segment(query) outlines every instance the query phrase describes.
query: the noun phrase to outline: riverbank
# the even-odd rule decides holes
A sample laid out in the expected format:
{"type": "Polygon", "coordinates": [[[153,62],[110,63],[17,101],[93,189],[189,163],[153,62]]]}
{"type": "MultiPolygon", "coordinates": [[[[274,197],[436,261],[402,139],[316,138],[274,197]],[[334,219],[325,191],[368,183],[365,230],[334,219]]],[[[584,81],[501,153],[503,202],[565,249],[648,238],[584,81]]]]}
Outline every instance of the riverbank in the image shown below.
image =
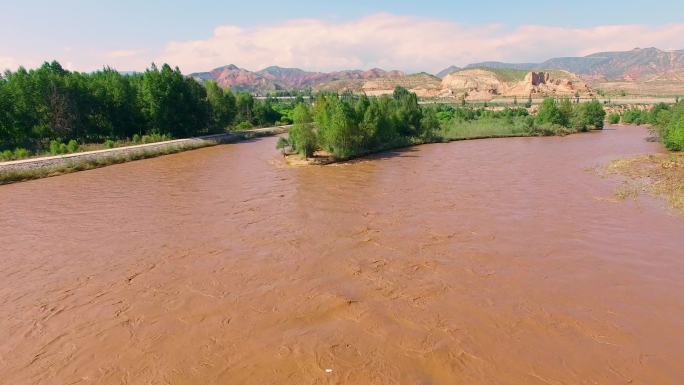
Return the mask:
{"type": "MultiPolygon", "coordinates": [[[[516,132],[514,133],[501,133],[481,134],[470,136],[460,136],[456,135],[449,137],[442,137],[431,140],[418,142],[380,149],[370,152],[351,157],[341,158],[336,158],[324,151],[316,151],[313,157],[305,158],[296,153],[283,153],[286,165],[297,167],[304,166],[320,166],[351,161],[357,159],[388,151],[404,149],[416,146],[438,143],[446,143],[462,141],[470,141],[486,139],[497,139],[512,138],[535,137],[566,136],[566,135],[579,134],[578,132],[566,134],[549,135],[535,134],[527,132],[516,132]]],[[[592,130],[596,132],[602,130],[592,130]]]]}
{"type": "Polygon", "coordinates": [[[616,174],[625,177],[626,181],[616,194],[620,199],[636,198],[642,191],[665,197],[672,207],[684,215],[684,153],[661,153],[616,160],[605,166],[605,171],[609,174],[616,174]]]}
{"type": "Polygon", "coordinates": [[[220,144],[224,144],[257,137],[281,134],[287,132],[289,125],[232,132],[206,136],[131,146],[85,152],[5,162],[0,163],[0,184],[5,184],[53,176],[102,167],[110,165],[176,153],[220,144]]]}

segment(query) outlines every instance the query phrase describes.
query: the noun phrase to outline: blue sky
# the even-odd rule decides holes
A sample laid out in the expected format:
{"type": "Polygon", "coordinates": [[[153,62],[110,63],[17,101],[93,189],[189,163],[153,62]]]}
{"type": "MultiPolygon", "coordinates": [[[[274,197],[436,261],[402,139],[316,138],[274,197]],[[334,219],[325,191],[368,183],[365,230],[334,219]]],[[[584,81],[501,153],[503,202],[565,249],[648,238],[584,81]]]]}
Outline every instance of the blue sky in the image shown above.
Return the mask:
{"type": "MultiPolygon", "coordinates": [[[[675,32],[662,30],[684,23],[684,1],[650,1],[646,7],[643,2],[607,1],[468,1],[366,1],[350,0],[337,2],[323,1],[238,1],[122,0],[107,2],[91,0],[21,0],[0,5],[0,64],[11,67],[21,63],[30,66],[42,60],[56,58],[76,69],[89,70],[109,63],[121,69],[142,69],[151,60],[178,59],[191,70],[198,70],[201,65],[221,65],[205,59],[194,62],[181,57],[183,52],[168,52],[171,43],[211,40],[218,28],[228,26],[244,29],[240,34],[229,36],[242,39],[264,51],[258,60],[232,47],[226,50],[232,54],[228,59],[220,55],[221,43],[192,47],[184,52],[188,55],[206,54],[244,66],[264,65],[267,53],[273,53],[281,65],[296,65],[295,53],[304,58],[301,63],[321,70],[334,69],[335,63],[330,61],[318,62],[305,53],[306,46],[291,46],[288,52],[276,51],[261,39],[252,38],[272,26],[287,26],[289,32],[298,19],[314,19],[330,27],[330,44],[340,43],[340,37],[333,36],[336,29],[345,31],[344,26],[375,15],[391,15],[399,18],[408,16],[407,30],[417,21],[454,24],[443,30],[455,35],[441,37],[447,40],[469,35],[469,31],[480,31],[470,42],[517,31],[533,25],[554,28],[558,31],[587,31],[606,26],[640,25],[640,32],[634,31],[634,43],[626,41],[616,45],[592,41],[586,49],[611,49],[641,45],[676,45],[670,36],[675,32]],[[640,36],[645,29],[652,42],[640,36]],[[497,26],[495,33],[487,29],[492,26],[497,26]]],[[[538,60],[567,52],[568,56],[585,52],[580,46],[560,44],[559,49],[546,49],[540,42],[532,41],[538,48],[518,53],[511,49],[502,56],[491,46],[492,52],[462,52],[443,59],[406,60],[392,63],[367,53],[374,47],[365,47],[359,51],[357,59],[340,63],[365,67],[381,64],[404,70],[433,70],[450,61],[462,65],[475,59],[538,60]]],[[[392,29],[368,28],[377,33],[393,33],[392,29]]],[[[616,35],[629,40],[633,35],[621,33],[616,35]]],[[[385,49],[388,39],[376,42],[385,49]]],[[[320,51],[311,51],[310,56],[329,53],[320,51]]],[[[440,36],[426,34],[423,39],[434,39],[440,36]]],[[[359,43],[374,38],[359,36],[359,43]]],[[[354,47],[349,46],[345,52],[355,54],[354,47]]],[[[684,37],[680,46],[659,48],[684,48],[684,37]]],[[[420,35],[426,32],[416,28],[414,33],[420,35]]],[[[409,50],[408,46],[397,46],[398,50],[409,50]]],[[[511,39],[522,46],[528,42],[511,39]]],[[[445,42],[442,49],[453,51],[445,42]]],[[[451,43],[454,47],[469,43],[451,43]]],[[[293,38],[302,36],[284,33],[293,38]]]]}

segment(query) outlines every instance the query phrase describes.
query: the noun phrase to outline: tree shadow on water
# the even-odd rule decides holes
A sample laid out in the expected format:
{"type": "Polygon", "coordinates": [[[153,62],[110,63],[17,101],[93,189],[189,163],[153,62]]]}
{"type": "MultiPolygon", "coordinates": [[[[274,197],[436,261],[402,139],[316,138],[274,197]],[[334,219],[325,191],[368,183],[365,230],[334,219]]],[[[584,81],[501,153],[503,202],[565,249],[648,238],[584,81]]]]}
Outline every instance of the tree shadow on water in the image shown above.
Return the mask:
{"type": "Polygon", "coordinates": [[[411,154],[419,150],[414,146],[411,147],[408,147],[396,149],[391,149],[366,155],[356,158],[340,162],[346,164],[351,164],[373,160],[387,160],[399,157],[416,158],[420,156],[411,154]]]}

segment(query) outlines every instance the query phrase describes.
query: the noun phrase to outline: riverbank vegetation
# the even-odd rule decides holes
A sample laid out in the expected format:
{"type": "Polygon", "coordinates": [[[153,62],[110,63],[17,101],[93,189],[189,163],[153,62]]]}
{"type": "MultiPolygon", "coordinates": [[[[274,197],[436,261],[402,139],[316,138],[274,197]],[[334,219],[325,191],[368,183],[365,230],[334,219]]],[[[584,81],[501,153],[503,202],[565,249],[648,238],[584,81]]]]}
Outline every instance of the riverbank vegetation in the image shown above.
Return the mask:
{"type": "Polygon", "coordinates": [[[0,171],[0,185],[60,175],[80,171],[88,170],[116,164],[166,155],[213,145],[211,142],[197,142],[199,143],[177,145],[154,149],[149,149],[116,155],[79,159],[64,163],[54,165],[28,168],[18,168],[4,171],[0,171]]]}
{"type": "Polygon", "coordinates": [[[199,83],[195,79],[183,76],[179,69],[165,64],[159,68],[153,65],[143,73],[125,75],[108,68],[91,73],[82,73],[65,70],[58,62],[51,62],[31,70],[21,68],[15,72],[7,71],[0,78],[0,151],[4,160],[19,159],[35,154],[46,154],[70,152],[93,148],[93,143],[100,144],[100,148],[115,147],[117,143],[125,143],[154,138],[182,138],[222,132],[232,129],[244,129],[290,123],[288,116],[295,101],[258,100],[247,93],[224,90],[213,82],[199,83]]]}
{"type": "Polygon", "coordinates": [[[50,160],[43,164],[44,160],[37,160],[38,163],[30,162],[9,167],[0,168],[0,185],[4,184],[35,179],[102,167],[115,164],[144,159],[212,146],[220,144],[237,142],[243,140],[280,134],[286,131],[285,127],[268,129],[230,132],[217,137],[183,140],[142,147],[125,148],[118,151],[106,152],[100,152],[96,154],[78,154],[72,157],[62,158],[57,161],[50,160]]]}
{"type": "Polygon", "coordinates": [[[636,197],[640,191],[644,190],[654,194],[664,196],[673,207],[684,214],[684,153],[680,152],[684,150],[684,101],[679,101],[673,105],[660,103],[649,109],[633,107],[622,114],[622,122],[636,125],[647,124],[651,126],[652,132],[658,136],[667,149],[671,150],[672,152],[616,160],[607,165],[605,169],[608,173],[621,175],[627,178],[625,185],[629,194],[625,194],[625,187],[621,188],[616,194],[619,198],[636,197]]]}
{"type": "Polygon", "coordinates": [[[661,103],[656,105],[651,109],[632,108],[624,112],[622,116],[622,123],[640,125],[645,124],[651,125],[652,129],[659,137],[662,142],[669,150],[676,151],[684,151],[684,101],[679,101],[673,105],[661,103]]]}
{"type": "Polygon", "coordinates": [[[541,105],[536,115],[531,115],[526,108],[507,108],[495,111],[482,108],[476,109],[465,107],[454,107],[450,105],[444,105],[437,107],[441,123],[441,137],[446,140],[452,140],[497,137],[565,135],[591,129],[602,129],[605,113],[600,103],[596,101],[577,104],[567,99],[556,100],[552,98],[546,98],[541,105]]]}
{"type": "Polygon", "coordinates": [[[392,96],[368,97],[364,95],[350,95],[322,94],[317,96],[313,107],[303,104],[297,105],[293,113],[294,126],[290,130],[288,137],[279,140],[278,147],[308,158],[320,151],[333,160],[346,159],[391,148],[431,142],[481,138],[521,136],[564,135],[576,132],[603,128],[605,113],[601,104],[597,101],[578,104],[565,99],[559,101],[551,98],[545,99],[536,115],[531,115],[526,108],[507,108],[496,111],[492,110],[443,104],[420,106],[416,95],[398,86],[392,96]]]}
{"type": "Polygon", "coordinates": [[[316,150],[323,150],[335,159],[346,159],[386,149],[434,141],[440,123],[433,108],[421,108],[416,95],[398,87],[392,96],[383,96],[370,98],[364,95],[345,94],[341,96],[334,94],[320,94],[316,97],[313,107],[300,103],[295,109],[293,115],[294,124],[289,133],[288,138],[279,141],[278,148],[287,148],[306,157],[312,156],[316,150]]]}

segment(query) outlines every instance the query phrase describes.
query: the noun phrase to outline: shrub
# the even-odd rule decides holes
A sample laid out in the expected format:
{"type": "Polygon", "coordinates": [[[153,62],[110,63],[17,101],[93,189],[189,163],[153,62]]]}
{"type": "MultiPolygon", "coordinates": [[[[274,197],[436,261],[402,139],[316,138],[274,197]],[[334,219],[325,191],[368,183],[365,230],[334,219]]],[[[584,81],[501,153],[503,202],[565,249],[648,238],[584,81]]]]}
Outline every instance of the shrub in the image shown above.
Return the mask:
{"type": "Polygon", "coordinates": [[[115,144],[114,140],[108,139],[104,142],[104,146],[109,149],[114,148],[115,144]]]}
{"type": "Polygon", "coordinates": [[[14,157],[14,159],[18,159],[27,158],[30,154],[28,150],[24,148],[16,148],[13,155],[14,157]]]}
{"type": "Polygon", "coordinates": [[[614,113],[609,115],[609,123],[612,124],[619,124],[621,119],[621,118],[620,114],[616,113],[614,113]]]}
{"type": "Polygon", "coordinates": [[[69,153],[73,153],[79,150],[79,143],[75,140],[73,140],[73,139],[69,141],[67,145],[67,149],[69,153]]]}
{"type": "Polygon", "coordinates": [[[576,113],[576,117],[579,121],[575,127],[581,130],[586,130],[590,128],[599,129],[603,129],[606,114],[604,109],[600,102],[596,100],[592,100],[591,102],[580,104],[576,113]]]}
{"type": "Polygon", "coordinates": [[[49,152],[53,155],[63,154],[62,153],[62,145],[64,144],[57,140],[51,140],[49,146],[49,152]]]}
{"type": "Polygon", "coordinates": [[[624,112],[622,119],[627,124],[631,124],[640,125],[645,123],[644,111],[636,108],[632,108],[624,112]]]}
{"type": "Polygon", "coordinates": [[[132,138],[132,142],[135,144],[137,144],[141,143],[141,138],[139,134],[134,134],[132,138]]]}
{"type": "Polygon", "coordinates": [[[243,121],[236,125],[235,128],[237,130],[247,130],[253,128],[253,125],[250,123],[246,121],[243,121]]]}
{"type": "Polygon", "coordinates": [[[149,143],[153,143],[171,140],[170,136],[163,134],[153,133],[151,134],[142,136],[141,141],[145,144],[149,143]]]}
{"type": "Polygon", "coordinates": [[[672,111],[670,121],[660,129],[660,135],[665,146],[669,149],[675,151],[684,151],[684,102],[679,102],[672,111]]]}
{"type": "Polygon", "coordinates": [[[536,119],[536,123],[539,125],[563,125],[565,119],[558,107],[555,99],[551,98],[545,98],[542,103],[537,114],[536,119]]]}
{"type": "Polygon", "coordinates": [[[12,151],[10,150],[6,150],[0,153],[0,160],[7,161],[13,160],[14,155],[12,151]]]}

